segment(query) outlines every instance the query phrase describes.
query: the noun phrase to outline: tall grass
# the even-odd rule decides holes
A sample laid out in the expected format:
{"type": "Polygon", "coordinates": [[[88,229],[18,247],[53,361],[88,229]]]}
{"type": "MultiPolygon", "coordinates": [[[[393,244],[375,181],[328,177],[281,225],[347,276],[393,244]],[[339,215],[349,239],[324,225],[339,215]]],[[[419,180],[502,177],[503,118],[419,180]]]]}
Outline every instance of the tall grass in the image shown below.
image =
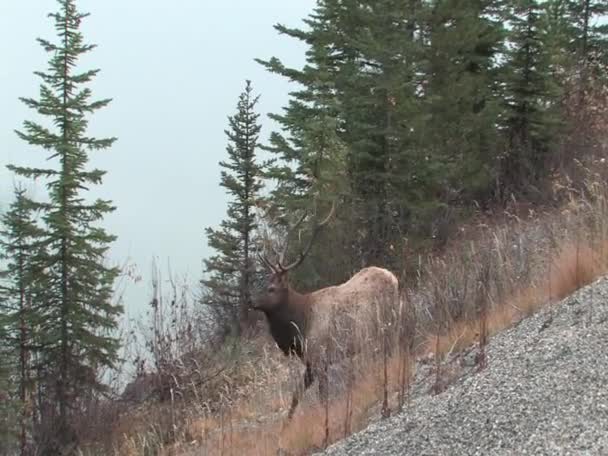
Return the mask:
{"type": "MultiPolygon", "coordinates": [[[[333,387],[327,401],[319,401],[315,387],[310,388],[291,421],[285,420],[291,393],[302,374],[302,367],[297,360],[285,360],[266,333],[244,341],[239,351],[221,354],[220,359],[233,359],[230,367],[218,373],[216,381],[202,383],[172,381],[173,392],[167,401],[144,404],[124,416],[115,427],[113,448],[114,454],[135,455],[205,454],[214,455],[238,455],[301,454],[323,447],[365,427],[371,419],[404,409],[409,404],[417,365],[424,360],[432,360],[431,390],[438,393],[448,388],[457,368],[452,362],[464,349],[476,351],[475,362],[480,369],[492,367],[485,348],[492,336],[545,306],[549,306],[605,273],[608,268],[608,188],[603,170],[598,164],[593,173],[587,169],[583,187],[568,188],[568,181],[559,188],[563,203],[557,209],[533,210],[515,202],[502,214],[481,214],[471,223],[462,227],[460,237],[448,243],[442,252],[421,257],[402,294],[404,311],[378,343],[379,350],[371,351],[328,368],[333,387]]],[[[200,376],[211,369],[200,367],[200,376]]]]}

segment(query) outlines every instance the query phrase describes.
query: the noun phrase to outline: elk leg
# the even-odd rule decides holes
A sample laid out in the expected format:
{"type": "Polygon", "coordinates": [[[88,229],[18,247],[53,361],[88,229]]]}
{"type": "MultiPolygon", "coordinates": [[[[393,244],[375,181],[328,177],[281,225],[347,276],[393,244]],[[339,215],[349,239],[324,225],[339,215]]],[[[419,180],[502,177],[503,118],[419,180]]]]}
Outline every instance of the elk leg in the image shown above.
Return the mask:
{"type": "Polygon", "coordinates": [[[312,370],[310,363],[306,363],[306,369],[304,375],[304,388],[302,388],[298,385],[293,393],[292,400],[288,415],[288,419],[291,419],[299,402],[300,398],[313,382],[314,378],[312,370]]]}
{"type": "Polygon", "coordinates": [[[323,370],[318,373],[318,379],[319,381],[318,386],[319,398],[324,405],[328,399],[328,375],[327,370],[323,370]]]}
{"type": "Polygon", "coordinates": [[[310,363],[306,363],[306,369],[304,377],[304,382],[305,390],[308,389],[313,382],[314,379],[311,366],[310,363]]]}
{"type": "Polygon", "coordinates": [[[324,424],[325,432],[323,446],[327,446],[329,441],[329,402],[328,379],[328,364],[326,360],[323,370],[319,372],[318,376],[319,382],[318,386],[320,399],[325,411],[325,426],[324,424]]]}

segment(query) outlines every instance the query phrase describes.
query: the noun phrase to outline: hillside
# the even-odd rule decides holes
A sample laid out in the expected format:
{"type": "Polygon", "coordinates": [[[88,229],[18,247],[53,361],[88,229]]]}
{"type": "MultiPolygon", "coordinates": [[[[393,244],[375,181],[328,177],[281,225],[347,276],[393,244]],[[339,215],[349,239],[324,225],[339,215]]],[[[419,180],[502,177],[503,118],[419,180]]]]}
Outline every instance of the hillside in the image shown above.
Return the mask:
{"type": "MultiPolygon", "coordinates": [[[[295,383],[303,370],[298,360],[288,361],[275,346],[263,321],[258,334],[247,338],[235,353],[222,346],[188,354],[168,365],[167,372],[173,376],[173,395],[159,401],[155,394],[143,403],[125,404],[106,432],[105,450],[85,454],[127,454],[192,455],[197,454],[306,455],[336,443],[335,451],[357,454],[365,449],[382,455],[391,448],[401,454],[409,449],[415,454],[459,454],[457,450],[470,449],[473,442],[492,449],[494,432],[507,445],[522,447],[509,433],[513,430],[521,440],[534,433],[545,436],[543,428],[531,428],[510,418],[504,409],[512,406],[521,408],[522,419],[541,425],[535,415],[550,418],[569,404],[565,402],[547,413],[521,392],[537,388],[551,398],[553,393],[551,366],[575,379],[579,374],[568,369],[576,364],[567,356],[588,360],[577,352],[579,339],[586,336],[589,304],[585,297],[593,294],[592,323],[597,325],[606,312],[599,301],[608,287],[603,280],[592,294],[585,286],[606,275],[608,259],[604,186],[596,188],[595,198],[574,200],[557,210],[525,213],[488,224],[483,217],[461,228],[462,236],[445,246],[440,255],[428,255],[420,263],[417,283],[403,291],[413,322],[402,321],[395,330],[406,327],[414,350],[406,353],[407,339],[402,342],[386,362],[387,381],[382,351],[331,367],[330,400],[326,405],[318,399],[316,384],[310,388],[292,421],[285,420],[295,383]],[[574,352],[565,357],[565,367],[544,365],[556,356],[544,346],[561,340],[556,348],[567,347],[574,352]],[[529,370],[536,366],[545,377],[526,376],[512,384],[511,373],[529,370]],[[556,304],[579,289],[581,305],[556,304]],[[380,420],[385,392],[388,398],[389,421],[380,420]],[[480,338],[490,344],[480,351],[480,338]],[[576,320],[581,328],[564,324],[576,320]],[[351,384],[349,372],[356,373],[351,384]],[[477,437],[477,431],[490,441],[477,437]],[[561,332],[569,330],[567,340],[561,332]],[[479,337],[482,326],[486,336],[479,337]],[[454,429],[442,422],[454,423],[454,429]]],[[[161,305],[158,311],[184,322],[191,321],[190,314],[175,314],[161,305]]],[[[163,380],[150,372],[143,381],[163,380]]]]}
{"type": "Polygon", "coordinates": [[[323,454],[330,455],[523,455],[608,454],[608,355],[608,278],[604,277],[560,302],[544,309],[491,339],[487,347],[488,365],[484,371],[477,372],[469,355],[465,353],[452,358],[450,362],[464,367],[469,372],[454,381],[444,392],[435,396],[429,395],[429,366],[418,370],[413,400],[405,411],[386,420],[376,421],[366,429],[328,448],[323,454]]]}

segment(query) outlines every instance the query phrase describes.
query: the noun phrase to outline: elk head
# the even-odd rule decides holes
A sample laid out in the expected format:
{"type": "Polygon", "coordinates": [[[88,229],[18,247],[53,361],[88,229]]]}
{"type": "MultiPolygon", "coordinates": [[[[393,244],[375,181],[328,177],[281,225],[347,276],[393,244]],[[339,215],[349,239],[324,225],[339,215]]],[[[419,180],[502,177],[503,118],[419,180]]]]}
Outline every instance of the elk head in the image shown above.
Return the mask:
{"type": "Polygon", "coordinates": [[[301,264],[308,254],[313,244],[316,237],[323,226],[327,224],[334,212],[335,208],[335,203],[333,203],[329,213],[324,220],[314,226],[308,243],[293,262],[286,264],[285,259],[289,246],[289,240],[291,236],[299,227],[307,216],[306,211],[294,226],[288,230],[283,249],[280,253],[274,251],[277,261],[273,262],[264,254],[258,255],[261,262],[266,266],[270,273],[270,276],[265,288],[252,304],[252,307],[256,310],[267,312],[275,311],[287,304],[290,290],[287,277],[287,273],[301,264]]]}

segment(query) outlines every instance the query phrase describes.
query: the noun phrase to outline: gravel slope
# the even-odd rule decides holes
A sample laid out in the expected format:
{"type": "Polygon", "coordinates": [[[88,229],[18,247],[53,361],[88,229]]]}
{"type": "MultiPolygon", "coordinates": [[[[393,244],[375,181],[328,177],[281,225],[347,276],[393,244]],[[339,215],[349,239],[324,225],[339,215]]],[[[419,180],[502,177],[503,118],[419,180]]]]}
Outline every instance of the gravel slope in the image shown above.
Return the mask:
{"type": "Polygon", "coordinates": [[[608,455],[608,279],[604,278],[544,310],[491,339],[488,348],[488,366],[483,372],[464,375],[438,396],[418,395],[404,412],[385,420],[375,422],[366,429],[328,448],[323,454],[332,455],[608,455]]]}

